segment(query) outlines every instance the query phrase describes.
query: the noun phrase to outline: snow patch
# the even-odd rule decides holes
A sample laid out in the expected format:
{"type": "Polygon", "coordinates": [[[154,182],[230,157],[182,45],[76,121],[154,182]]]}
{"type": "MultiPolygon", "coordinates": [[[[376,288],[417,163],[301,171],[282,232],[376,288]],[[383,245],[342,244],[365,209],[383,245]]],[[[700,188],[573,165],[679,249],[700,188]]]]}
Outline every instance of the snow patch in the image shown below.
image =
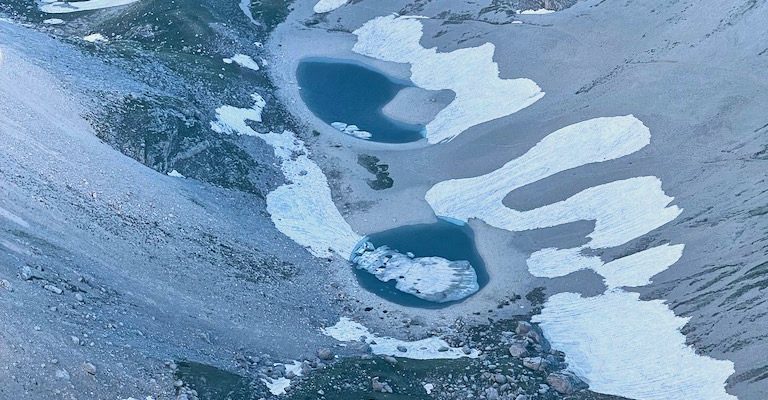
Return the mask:
{"type": "Polygon", "coordinates": [[[347,4],[349,0],[319,0],[313,8],[313,11],[318,14],[325,13],[332,11],[341,7],[347,4]]]}
{"type": "Polygon", "coordinates": [[[256,71],[258,71],[260,68],[257,62],[253,60],[250,56],[242,54],[236,54],[230,58],[224,58],[223,62],[227,64],[231,64],[234,62],[242,67],[250,69],[256,71]]]}
{"type": "Polygon", "coordinates": [[[529,270],[534,276],[554,278],[583,269],[591,269],[603,277],[607,287],[606,293],[587,299],[573,293],[563,293],[552,296],[534,320],[542,325],[545,335],[554,347],[566,353],[570,369],[589,384],[592,391],[642,400],[675,399],[687,400],[736,399],[725,392],[725,380],[734,372],[733,363],[698,355],[687,344],[680,330],[688,320],[678,317],[661,301],[641,301],[638,294],[624,291],[620,288],[647,285],[652,277],[668,268],[681,258],[684,245],[662,245],[605,263],[600,257],[588,255],[584,251],[617,247],[642,236],[673,220],[682,212],[663,191],[661,179],[653,176],[638,177],[611,182],[586,189],[564,200],[527,211],[509,209],[501,203],[509,192],[561,172],[587,164],[607,161],[631,154],[650,144],[650,130],[640,121],[630,115],[621,117],[597,118],[568,126],[548,135],[522,156],[485,175],[441,182],[427,192],[426,199],[438,215],[463,221],[476,217],[493,226],[511,231],[523,231],[556,226],[577,221],[594,221],[595,226],[584,246],[568,249],[548,248],[532,253],[527,262],[529,270]]]}
{"type": "Polygon", "coordinates": [[[84,40],[91,43],[107,43],[108,39],[100,33],[94,33],[83,37],[83,41],[84,40]]]}
{"type": "Polygon", "coordinates": [[[436,48],[423,48],[419,42],[423,34],[421,17],[411,17],[390,15],[376,18],[367,22],[353,33],[358,37],[352,51],[381,60],[411,64],[411,80],[415,85],[427,90],[452,90],[455,94],[454,100],[436,115],[426,127],[426,137],[430,144],[449,141],[473,126],[512,114],[538,101],[544,94],[536,83],[529,79],[500,79],[498,64],[493,61],[495,47],[491,42],[477,47],[459,49],[445,53],[439,53],[436,48]]]}
{"type": "Polygon", "coordinates": [[[95,10],[131,4],[139,0],[97,0],[77,1],[75,2],[43,0],[39,5],[40,11],[47,13],[56,14],[69,13],[83,11],[95,10]]]}
{"type": "Polygon", "coordinates": [[[42,21],[44,24],[53,25],[58,25],[63,24],[66,22],[64,20],[57,18],[49,18],[51,19],[46,19],[42,21]]]}
{"type": "Polygon", "coordinates": [[[552,278],[562,276],[584,269],[592,269],[604,278],[604,282],[608,288],[630,287],[637,287],[650,284],[650,279],[655,275],[665,270],[675,263],[682,257],[684,245],[670,245],[666,244],[639,252],[605,263],[599,257],[582,255],[582,251],[587,247],[564,249],[547,248],[533,253],[528,260],[529,270],[533,276],[552,278]]]}
{"type": "Polygon", "coordinates": [[[239,7],[245,16],[253,23],[257,25],[261,25],[254,19],[251,9],[251,0],[240,0],[239,5],[239,7]]]}
{"type": "Polygon", "coordinates": [[[540,323],[545,335],[558,350],[564,351],[569,368],[588,383],[591,391],[642,400],[708,400],[737,399],[725,391],[724,382],[734,371],[733,363],[697,355],[694,348],[686,345],[686,338],[679,330],[688,322],[687,318],[677,317],[662,300],[640,301],[639,294],[620,291],[611,291],[595,297],[584,298],[574,293],[561,293],[550,297],[540,315],[533,316],[533,321],[540,323]]]}
{"type": "Polygon", "coordinates": [[[474,348],[466,355],[461,348],[450,347],[448,343],[442,339],[434,337],[413,341],[405,341],[393,338],[377,336],[364,326],[345,317],[341,317],[338,323],[332,326],[321,330],[324,334],[342,342],[350,342],[363,341],[369,344],[373,353],[379,355],[389,355],[404,358],[425,360],[430,359],[455,359],[464,357],[475,358],[479,356],[480,352],[474,348]],[[407,351],[401,352],[397,347],[404,347],[407,351]]]}
{"type": "MultiPolygon", "coordinates": [[[[266,385],[270,392],[272,394],[276,396],[286,394],[286,389],[291,385],[291,379],[285,378],[286,377],[274,378],[267,377],[260,380],[266,385]]],[[[292,372],[296,376],[302,376],[302,368],[301,370],[302,363],[298,361],[293,361],[287,364],[275,363],[275,367],[281,365],[285,367],[286,372],[292,372]]]]}
{"type": "MultiPolygon", "coordinates": [[[[4,218],[24,228],[29,228],[30,224],[20,217],[1,207],[0,208],[0,218],[4,218]]],[[[0,62],[2,59],[2,55],[0,52],[0,62]]]]}
{"type": "MultiPolygon", "coordinates": [[[[550,226],[554,222],[538,223],[531,214],[509,209],[502,204],[503,199],[511,191],[563,171],[584,165],[615,159],[635,152],[650,143],[650,130],[632,115],[616,117],[597,118],[570,125],[551,133],[523,155],[492,172],[476,177],[443,181],[432,187],[424,197],[438,216],[443,216],[464,222],[471,218],[479,218],[496,227],[510,231],[532,229],[535,225],[550,226]]],[[[568,219],[567,215],[553,215],[546,218],[563,220],[568,219]]]]}
{"type": "Polygon", "coordinates": [[[267,102],[258,94],[255,93],[250,96],[254,102],[251,108],[242,108],[226,105],[220,107],[216,109],[217,120],[210,122],[211,129],[218,133],[233,134],[251,136],[255,136],[260,135],[248,125],[246,121],[262,122],[262,112],[267,102]]]}
{"type": "Polygon", "coordinates": [[[556,11],[554,10],[550,10],[545,8],[541,8],[539,9],[534,9],[520,10],[519,9],[518,14],[527,15],[540,15],[553,13],[556,11]]]}
{"type": "Polygon", "coordinates": [[[185,178],[185,176],[178,172],[178,171],[174,169],[166,174],[171,177],[181,178],[185,178]]]}
{"type": "Polygon", "coordinates": [[[346,259],[350,258],[355,247],[362,237],[353,231],[338,210],[333,202],[330,188],[326,177],[320,168],[309,157],[310,153],[303,141],[290,131],[279,133],[272,132],[260,134],[248,125],[245,121],[261,122],[262,111],[266,103],[260,95],[253,94],[254,105],[250,108],[239,108],[227,105],[220,107],[216,110],[217,119],[211,122],[211,127],[215,132],[259,137],[273,148],[275,156],[280,160],[282,172],[289,183],[279,187],[267,195],[267,209],[277,229],[297,243],[305,247],[316,257],[329,257],[334,253],[346,259]]]}

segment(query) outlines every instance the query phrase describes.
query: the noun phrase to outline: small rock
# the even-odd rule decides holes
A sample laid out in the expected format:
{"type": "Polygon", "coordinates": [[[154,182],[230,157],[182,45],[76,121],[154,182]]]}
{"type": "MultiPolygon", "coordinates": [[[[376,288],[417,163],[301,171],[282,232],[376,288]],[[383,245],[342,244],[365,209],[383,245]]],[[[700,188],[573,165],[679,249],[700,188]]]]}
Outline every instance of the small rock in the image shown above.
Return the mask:
{"type": "Polygon", "coordinates": [[[59,369],[55,371],[55,375],[56,379],[65,380],[70,380],[70,376],[68,372],[64,369],[59,369]]]}
{"type": "Polygon", "coordinates": [[[387,356],[389,355],[383,357],[385,361],[391,364],[397,364],[398,362],[396,358],[391,356],[387,356]]]}
{"type": "Polygon", "coordinates": [[[13,292],[13,288],[8,280],[3,279],[1,280],[0,281],[0,289],[5,289],[10,292],[13,292]]]}
{"type": "Polygon", "coordinates": [[[530,354],[529,353],[526,346],[524,344],[520,343],[515,343],[510,346],[508,351],[512,357],[518,358],[522,358],[526,357],[530,354]]]}
{"type": "Polygon", "coordinates": [[[499,384],[503,384],[507,382],[506,376],[500,373],[498,373],[494,375],[494,381],[499,384]]]}
{"type": "Polygon", "coordinates": [[[51,292],[59,295],[63,293],[63,290],[56,286],[51,284],[47,284],[49,285],[45,285],[44,288],[45,289],[51,292]]]}
{"type": "Polygon", "coordinates": [[[393,391],[389,384],[386,382],[380,382],[378,377],[374,377],[373,379],[372,377],[372,388],[374,392],[387,393],[393,393],[393,391]]]}
{"type": "Polygon", "coordinates": [[[438,348],[438,352],[446,352],[450,349],[446,346],[442,346],[438,348]]]}
{"type": "Polygon", "coordinates": [[[472,354],[471,353],[471,348],[468,346],[463,346],[462,348],[462,352],[466,355],[472,354]]]}
{"type": "Polygon", "coordinates": [[[80,345],[80,343],[81,343],[79,338],[75,336],[71,336],[70,338],[73,344],[76,345],[80,345]]]}
{"type": "Polygon", "coordinates": [[[78,293],[75,294],[75,299],[79,302],[84,302],[84,298],[82,294],[78,293]]]}
{"type": "Polygon", "coordinates": [[[497,389],[493,388],[486,388],[485,393],[486,399],[491,400],[499,400],[499,395],[497,389]]]}
{"type": "Polygon", "coordinates": [[[82,368],[85,372],[91,375],[96,375],[97,370],[95,365],[89,362],[85,362],[84,364],[83,362],[82,368]]]}
{"type": "Polygon", "coordinates": [[[540,357],[527,357],[523,359],[523,364],[525,367],[535,371],[541,371],[545,370],[548,366],[548,362],[544,358],[540,357]]]}
{"type": "Polygon", "coordinates": [[[39,273],[35,270],[28,266],[24,266],[21,271],[20,275],[23,280],[27,280],[40,279],[41,277],[39,273]]]}
{"type": "Polygon", "coordinates": [[[517,400],[529,400],[529,397],[527,395],[521,394],[514,399],[517,400]]]}
{"type": "Polygon", "coordinates": [[[529,323],[525,321],[518,321],[515,333],[522,336],[526,336],[525,335],[532,330],[532,325],[529,323]]]}
{"type": "Polygon", "coordinates": [[[333,353],[330,349],[326,348],[322,348],[317,351],[317,357],[325,361],[331,360],[335,357],[333,353]]]}
{"type": "Polygon", "coordinates": [[[398,345],[397,348],[398,351],[403,352],[407,352],[408,350],[405,346],[401,345],[398,345]]]}

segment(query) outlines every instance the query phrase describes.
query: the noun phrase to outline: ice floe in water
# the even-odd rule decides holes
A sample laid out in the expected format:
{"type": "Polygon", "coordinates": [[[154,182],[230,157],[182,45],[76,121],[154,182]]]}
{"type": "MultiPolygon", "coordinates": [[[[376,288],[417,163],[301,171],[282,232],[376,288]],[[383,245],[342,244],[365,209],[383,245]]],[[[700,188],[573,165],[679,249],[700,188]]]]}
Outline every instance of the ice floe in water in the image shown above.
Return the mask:
{"type": "Polygon", "coordinates": [[[481,353],[475,349],[470,350],[468,355],[460,348],[451,347],[445,340],[437,337],[431,337],[414,341],[408,341],[387,337],[377,336],[364,326],[343,316],[335,325],[321,330],[324,334],[342,342],[352,342],[363,341],[369,344],[373,353],[379,355],[386,355],[414,359],[454,359],[466,357],[475,358],[481,353]]]}
{"type": "Polygon", "coordinates": [[[495,47],[491,42],[477,47],[459,49],[441,54],[436,48],[423,48],[419,42],[423,34],[421,17],[392,16],[375,17],[354,32],[358,39],[352,50],[363,55],[386,61],[411,64],[411,80],[415,85],[428,90],[452,90],[455,94],[454,100],[436,115],[426,127],[426,136],[429,143],[437,143],[450,140],[473,126],[509,115],[529,106],[541,98],[544,94],[536,83],[529,79],[500,79],[498,64],[493,61],[495,47]]]}
{"type": "Polygon", "coordinates": [[[220,107],[216,110],[217,119],[211,122],[211,128],[216,132],[259,137],[272,147],[275,155],[281,162],[281,169],[287,182],[267,195],[267,209],[276,228],[297,243],[305,247],[316,257],[329,257],[334,253],[346,259],[350,257],[355,247],[362,237],[354,232],[335,206],[327,179],[321,169],[309,158],[310,152],[304,143],[293,132],[287,131],[279,133],[272,132],[261,134],[248,125],[247,121],[260,122],[265,101],[259,94],[253,94],[254,105],[250,108],[240,108],[227,105],[220,107]]]}
{"type": "Polygon", "coordinates": [[[653,276],[673,265],[682,256],[684,245],[661,245],[608,262],[583,251],[618,247],[674,220],[682,212],[664,192],[659,178],[650,176],[619,180],[586,189],[564,200],[527,211],[512,210],[503,205],[502,200],[511,191],[563,171],[587,164],[606,161],[632,154],[650,143],[650,132],[642,122],[631,116],[598,118],[571,125],[548,135],[526,153],[495,171],[478,177],[441,182],[428,191],[426,199],[438,215],[465,221],[471,218],[478,218],[493,226],[512,231],[522,231],[556,226],[576,221],[594,221],[595,225],[585,245],[575,248],[546,248],[533,253],[527,261],[529,271],[535,276],[555,278],[582,269],[591,269],[602,276],[607,287],[605,293],[588,299],[573,293],[560,293],[549,298],[540,314],[533,319],[542,324],[546,338],[557,348],[566,353],[570,369],[587,382],[593,391],[643,400],[677,399],[684,400],[735,399],[725,391],[725,381],[734,372],[733,363],[699,355],[685,343],[686,338],[680,331],[688,319],[678,317],[661,301],[641,301],[638,294],[627,292],[621,288],[647,285],[653,276]]]}
{"type": "Polygon", "coordinates": [[[234,62],[242,67],[250,69],[256,71],[258,71],[260,68],[257,62],[253,60],[250,56],[242,54],[236,54],[230,58],[224,58],[223,62],[227,64],[231,64],[234,62]]]}
{"type": "Polygon", "coordinates": [[[440,257],[416,257],[411,254],[403,254],[385,246],[375,247],[369,241],[357,249],[351,260],[356,268],[367,271],[383,282],[395,281],[398,290],[428,301],[441,303],[461,300],[472,295],[479,290],[479,285],[477,275],[471,264],[465,260],[453,261],[440,257]]]}
{"type": "Polygon", "coordinates": [[[357,125],[352,124],[348,124],[341,122],[334,122],[330,125],[341,132],[354,137],[367,140],[373,137],[371,133],[360,129],[357,125]]]}
{"type": "Polygon", "coordinates": [[[39,5],[39,9],[43,12],[56,14],[77,12],[82,11],[87,11],[126,5],[134,3],[139,0],[91,0],[70,2],[66,1],[55,1],[43,0],[39,5]]]}
{"type": "Polygon", "coordinates": [[[349,0],[320,0],[314,5],[313,10],[314,12],[319,14],[322,13],[326,13],[332,11],[341,7],[348,3],[349,0]]]}

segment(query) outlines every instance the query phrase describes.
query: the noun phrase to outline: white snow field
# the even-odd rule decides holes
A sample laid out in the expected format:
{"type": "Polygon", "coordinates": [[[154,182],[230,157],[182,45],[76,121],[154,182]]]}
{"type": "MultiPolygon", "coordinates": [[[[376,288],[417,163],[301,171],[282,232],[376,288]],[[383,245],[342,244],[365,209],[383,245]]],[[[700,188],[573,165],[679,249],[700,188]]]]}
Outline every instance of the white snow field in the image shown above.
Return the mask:
{"type": "Polygon", "coordinates": [[[618,158],[634,153],[650,143],[650,130],[633,115],[619,117],[597,118],[571,125],[550,134],[521,156],[490,173],[477,177],[440,182],[427,192],[426,199],[437,215],[465,221],[478,218],[493,226],[510,231],[523,231],[556,226],[577,221],[594,221],[595,225],[585,245],[575,248],[547,248],[534,252],[526,261],[533,276],[555,278],[583,269],[590,269],[602,276],[607,287],[603,294],[588,298],[572,293],[560,293],[549,298],[541,314],[534,316],[534,322],[539,322],[554,347],[565,352],[570,369],[587,382],[593,391],[641,400],[679,399],[686,400],[735,399],[725,391],[725,382],[734,372],[734,363],[697,355],[680,330],[688,320],[677,316],[661,301],[641,301],[638,295],[621,288],[647,285],[653,276],[673,265],[682,256],[684,245],[663,245],[641,251],[606,263],[600,257],[585,255],[583,251],[618,247],[672,221],[682,212],[664,192],[660,178],[649,176],[618,180],[586,189],[564,200],[527,211],[508,209],[502,202],[508,192],[569,169],[618,158]]]}
{"type": "Polygon", "coordinates": [[[455,94],[455,99],[435,116],[426,126],[426,138],[431,144],[449,141],[473,126],[510,115],[538,101],[544,94],[536,83],[529,79],[500,79],[498,65],[493,59],[496,47],[490,42],[477,47],[459,49],[441,54],[436,48],[423,48],[419,42],[423,34],[421,17],[400,17],[391,15],[376,18],[367,22],[353,33],[358,37],[353,49],[355,53],[386,61],[411,64],[411,81],[417,86],[427,90],[452,90],[455,94]]]}
{"type": "Polygon", "coordinates": [[[333,253],[347,260],[362,237],[353,231],[349,224],[345,221],[333,202],[329,185],[326,177],[320,168],[309,158],[310,152],[302,140],[290,131],[260,134],[247,125],[246,121],[260,122],[263,109],[266,103],[260,95],[253,94],[254,104],[251,108],[240,108],[227,105],[217,108],[217,120],[211,122],[211,127],[217,132],[259,137],[272,147],[276,156],[281,162],[281,169],[288,183],[267,194],[267,209],[275,226],[285,235],[305,247],[316,257],[330,257],[333,253]]]}

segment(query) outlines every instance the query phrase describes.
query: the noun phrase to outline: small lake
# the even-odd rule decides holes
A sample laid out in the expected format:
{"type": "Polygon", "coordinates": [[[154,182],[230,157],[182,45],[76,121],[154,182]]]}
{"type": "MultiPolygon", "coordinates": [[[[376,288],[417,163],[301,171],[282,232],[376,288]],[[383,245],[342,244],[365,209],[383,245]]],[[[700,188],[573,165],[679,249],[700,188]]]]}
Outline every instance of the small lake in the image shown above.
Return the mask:
{"type": "MultiPolygon", "coordinates": [[[[488,283],[489,277],[484,263],[475,246],[473,233],[470,227],[466,225],[459,225],[440,219],[436,223],[411,225],[400,227],[385,231],[368,235],[367,239],[377,247],[385,245],[402,253],[411,252],[417,257],[439,256],[452,261],[464,260],[469,261],[476,272],[480,290],[488,283]]],[[[396,289],[394,281],[382,282],[369,272],[354,268],[357,279],[361,287],[389,301],[405,306],[432,309],[444,308],[461,301],[438,303],[425,300],[396,289]]]]}
{"type": "Polygon", "coordinates": [[[402,123],[385,116],[381,109],[392,100],[401,89],[411,86],[408,82],[395,81],[378,71],[353,62],[322,58],[307,58],[300,62],[296,73],[302,99],[310,110],[319,118],[329,124],[340,123],[357,126],[358,130],[370,134],[368,140],[386,143],[406,143],[424,139],[424,126],[402,123]]]}

